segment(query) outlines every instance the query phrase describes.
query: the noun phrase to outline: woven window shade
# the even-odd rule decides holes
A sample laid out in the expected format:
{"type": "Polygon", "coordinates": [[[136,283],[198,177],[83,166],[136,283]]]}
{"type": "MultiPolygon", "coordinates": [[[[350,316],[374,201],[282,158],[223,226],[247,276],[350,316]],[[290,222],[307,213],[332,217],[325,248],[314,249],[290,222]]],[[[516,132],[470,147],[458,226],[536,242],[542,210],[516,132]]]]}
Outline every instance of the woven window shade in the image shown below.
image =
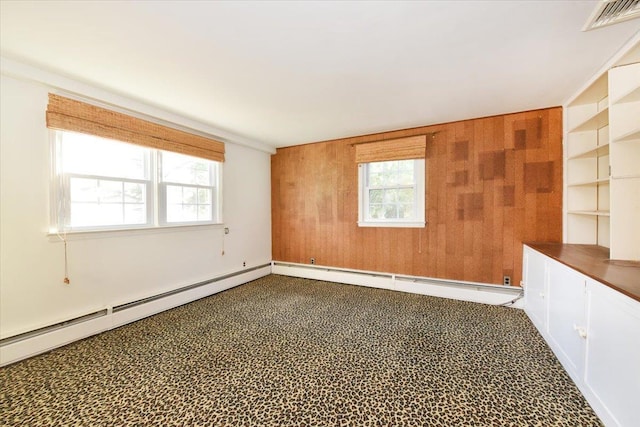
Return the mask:
{"type": "Polygon", "coordinates": [[[410,137],[369,143],[364,143],[356,145],[356,152],[355,157],[357,163],[382,162],[380,161],[401,160],[425,158],[426,152],[426,135],[410,137]]]}
{"type": "Polygon", "coordinates": [[[49,101],[46,114],[47,127],[53,129],[83,133],[126,142],[144,146],[222,162],[224,161],[225,146],[222,142],[168,127],[107,109],[53,94],[49,94],[49,101]]]}

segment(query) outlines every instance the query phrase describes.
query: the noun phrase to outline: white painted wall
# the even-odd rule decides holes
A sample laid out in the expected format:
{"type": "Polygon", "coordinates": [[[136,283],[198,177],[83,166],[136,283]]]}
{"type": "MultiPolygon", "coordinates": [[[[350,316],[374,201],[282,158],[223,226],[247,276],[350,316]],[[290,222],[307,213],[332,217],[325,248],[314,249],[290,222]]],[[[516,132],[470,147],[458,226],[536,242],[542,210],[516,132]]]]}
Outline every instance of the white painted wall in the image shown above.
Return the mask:
{"type": "Polygon", "coordinates": [[[69,237],[68,248],[70,285],[64,285],[64,246],[57,238],[46,236],[49,226],[50,156],[48,131],[45,125],[45,115],[49,86],[4,75],[0,82],[0,142],[0,338],[8,337],[109,307],[244,269],[243,260],[250,267],[271,262],[270,175],[270,156],[267,152],[228,143],[224,171],[223,216],[230,233],[224,237],[225,254],[222,256],[223,230],[220,226],[210,226],[88,234],[69,237]]]}

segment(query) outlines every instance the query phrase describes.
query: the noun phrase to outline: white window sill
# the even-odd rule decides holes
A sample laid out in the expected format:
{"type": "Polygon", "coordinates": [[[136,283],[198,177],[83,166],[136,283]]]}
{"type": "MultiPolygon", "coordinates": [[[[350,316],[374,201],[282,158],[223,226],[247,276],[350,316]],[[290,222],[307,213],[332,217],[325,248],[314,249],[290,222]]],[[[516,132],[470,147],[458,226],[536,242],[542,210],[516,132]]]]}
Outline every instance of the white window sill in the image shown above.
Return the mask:
{"type": "Polygon", "coordinates": [[[358,227],[374,227],[385,228],[383,227],[392,228],[426,228],[426,222],[388,222],[380,221],[376,222],[372,221],[358,221],[358,227]]]}
{"type": "Polygon", "coordinates": [[[135,228],[110,229],[98,230],[70,230],[65,233],[53,231],[48,232],[47,236],[51,242],[61,241],[63,234],[67,241],[93,239],[110,238],[125,237],[129,236],[153,234],[181,232],[198,231],[210,229],[225,229],[224,223],[210,223],[208,224],[187,224],[164,226],[155,226],[135,228]]]}

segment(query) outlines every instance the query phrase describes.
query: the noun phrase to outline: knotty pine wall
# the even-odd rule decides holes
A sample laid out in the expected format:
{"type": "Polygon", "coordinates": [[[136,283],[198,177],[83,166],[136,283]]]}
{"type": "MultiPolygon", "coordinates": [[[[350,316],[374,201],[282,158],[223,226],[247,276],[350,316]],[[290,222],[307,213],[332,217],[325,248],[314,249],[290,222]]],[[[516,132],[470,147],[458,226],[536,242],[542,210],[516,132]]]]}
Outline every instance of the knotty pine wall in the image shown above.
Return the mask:
{"type": "Polygon", "coordinates": [[[319,265],[487,283],[501,284],[505,275],[512,276],[512,284],[519,285],[522,273],[522,241],[562,242],[562,108],[547,109],[497,116],[282,148],[271,158],[272,194],[272,254],[275,261],[306,263],[313,257],[319,265]],[[357,227],[358,187],[354,144],[424,134],[437,132],[433,138],[427,137],[426,171],[426,228],[421,229],[357,227]]]}

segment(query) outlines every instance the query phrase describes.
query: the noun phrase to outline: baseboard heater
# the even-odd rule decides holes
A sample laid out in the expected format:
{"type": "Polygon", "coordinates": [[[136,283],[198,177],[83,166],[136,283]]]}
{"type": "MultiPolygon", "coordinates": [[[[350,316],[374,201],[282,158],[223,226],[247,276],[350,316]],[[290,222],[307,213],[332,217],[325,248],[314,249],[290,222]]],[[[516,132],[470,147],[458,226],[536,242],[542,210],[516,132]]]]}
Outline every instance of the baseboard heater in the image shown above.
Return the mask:
{"type": "Polygon", "coordinates": [[[334,282],[379,288],[467,301],[497,305],[506,305],[517,308],[522,308],[522,289],[518,287],[506,286],[474,282],[460,281],[425,277],[366,271],[314,265],[273,261],[272,266],[272,273],[334,282]]]}
{"type": "Polygon", "coordinates": [[[123,304],[114,306],[111,311],[114,313],[144,304],[184,292],[190,290],[194,289],[223,280],[270,266],[270,263],[258,266],[225,275],[179,288],[149,297],[123,304]]]}
{"type": "Polygon", "coordinates": [[[95,312],[64,321],[27,332],[9,337],[0,340],[0,347],[7,346],[7,345],[22,341],[65,328],[84,322],[108,315],[108,309],[104,309],[95,312]]]}
{"type": "Polygon", "coordinates": [[[268,263],[220,276],[141,299],[110,307],[40,328],[8,337],[0,340],[0,367],[44,352],[45,352],[83,338],[100,333],[149,316],[208,296],[261,277],[270,274],[272,264],[268,263]]]}

